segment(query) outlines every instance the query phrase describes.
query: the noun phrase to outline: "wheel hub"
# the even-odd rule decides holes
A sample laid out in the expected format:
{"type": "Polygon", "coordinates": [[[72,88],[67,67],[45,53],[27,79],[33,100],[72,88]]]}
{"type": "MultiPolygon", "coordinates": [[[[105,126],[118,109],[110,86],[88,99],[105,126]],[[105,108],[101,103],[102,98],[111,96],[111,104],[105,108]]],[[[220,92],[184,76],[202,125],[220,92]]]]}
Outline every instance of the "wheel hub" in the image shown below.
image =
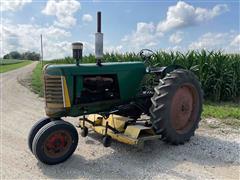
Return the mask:
{"type": "Polygon", "coordinates": [[[196,104],[198,100],[196,89],[190,84],[183,84],[182,86],[178,88],[173,97],[171,107],[171,122],[173,127],[177,132],[182,133],[189,129],[192,125],[196,118],[196,113],[197,107],[196,109],[196,104]]]}
{"type": "Polygon", "coordinates": [[[60,157],[66,153],[69,149],[71,145],[72,141],[72,139],[69,133],[66,131],[60,130],[62,131],[57,131],[48,136],[48,137],[45,141],[44,146],[44,150],[47,155],[52,158],[56,158],[60,157]]]}

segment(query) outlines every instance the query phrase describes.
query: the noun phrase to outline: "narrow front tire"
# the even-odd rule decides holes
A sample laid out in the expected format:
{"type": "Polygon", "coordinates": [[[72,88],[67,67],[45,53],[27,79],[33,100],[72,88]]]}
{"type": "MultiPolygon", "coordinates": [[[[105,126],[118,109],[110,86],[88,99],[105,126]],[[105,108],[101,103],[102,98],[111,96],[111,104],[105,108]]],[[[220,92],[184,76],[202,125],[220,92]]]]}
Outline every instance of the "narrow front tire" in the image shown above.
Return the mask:
{"type": "Polygon", "coordinates": [[[41,128],[36,135],[33,141],[33,152],[37,159],[46,164],[51,165],[57,164],[62,162],[66,160],[72,155],[76,148],[78,144],[78,134],[76,128],[71,124],[62,120],[58,120],[56,121],[52,121],[41,128]]]}
{"type": "Polygon", "coordinates": [[[45,117],[41,119],[34,124],[31,129],[28,136],[28,146],[30,151],[32,152],[32,146],[33,140],[38,131],[45,125],[49,123],[50,122],[50,118],[49,117],[45,117]]]}

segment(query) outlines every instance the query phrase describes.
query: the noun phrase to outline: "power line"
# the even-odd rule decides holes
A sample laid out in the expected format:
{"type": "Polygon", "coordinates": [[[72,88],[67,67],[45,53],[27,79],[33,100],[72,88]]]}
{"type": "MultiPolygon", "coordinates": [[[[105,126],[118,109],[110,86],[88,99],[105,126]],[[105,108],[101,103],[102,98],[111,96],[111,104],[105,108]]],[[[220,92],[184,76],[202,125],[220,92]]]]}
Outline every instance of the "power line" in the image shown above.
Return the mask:
{"type": "Polygon", "coordinates": [[[41,43],[41,59],[42,69],[43,67],[43,47],[42,38],[42,34],[40,35],[41,43]]]}

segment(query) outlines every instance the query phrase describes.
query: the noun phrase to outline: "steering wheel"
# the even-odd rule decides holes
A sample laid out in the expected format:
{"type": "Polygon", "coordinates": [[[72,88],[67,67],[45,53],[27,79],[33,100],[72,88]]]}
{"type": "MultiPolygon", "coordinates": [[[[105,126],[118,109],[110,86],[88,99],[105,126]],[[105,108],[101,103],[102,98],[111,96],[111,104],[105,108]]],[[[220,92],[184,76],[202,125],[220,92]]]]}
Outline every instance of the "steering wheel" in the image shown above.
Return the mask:
{"type": "Polygon", "coordinates": [[[155,52],[149,49],[142,49],[139,53],[140,57],[144,60],[144,64],[145,63],[151,59],[153,55],[154,56],[157,54],[155,52]]]}

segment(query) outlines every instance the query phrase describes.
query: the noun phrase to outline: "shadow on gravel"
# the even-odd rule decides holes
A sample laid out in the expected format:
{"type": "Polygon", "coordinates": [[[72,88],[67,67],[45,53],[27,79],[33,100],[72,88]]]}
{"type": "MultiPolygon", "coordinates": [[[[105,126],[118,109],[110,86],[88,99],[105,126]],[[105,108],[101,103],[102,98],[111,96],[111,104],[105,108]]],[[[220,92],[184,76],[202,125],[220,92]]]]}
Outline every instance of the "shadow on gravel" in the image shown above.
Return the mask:
{"type": "MultiPolygon", "coordinates": [[[[182,163],[187,162],[203,166],[215,168],[215,167],[239,165],[239,157],[240,147],[238,143],[223,140],[207,136],[197,135],[184,145],[176,146],[169,145],[159,141],[152,141],[146,142],[143,150],[140,150],[135,147],[123,144],[117,142],[113,142],[111,147],[114,151],[104,156],[91,160],[87,160],[82,156],[76,154],[64,163],[53,166],[48,166],[41,163],[37,163],[42,172],[50,178],[55,178],[59,179],[66,178],[89,178],[93,179],[100,178],[106,179],[119,178],[132,178],[137,179],[150,178],[146,175],[155,176],[162,173],[181,178],[194,178],[194,177],[184,173],[178,172],[173,168],[182,163]]],[[[91,140],[86,140],[90,144],[101,140],[100,136],[95,134],[89,134],[91,140]]],[[[79,147],[79,148],[81,152],[81,147],[79,147]]]]}

